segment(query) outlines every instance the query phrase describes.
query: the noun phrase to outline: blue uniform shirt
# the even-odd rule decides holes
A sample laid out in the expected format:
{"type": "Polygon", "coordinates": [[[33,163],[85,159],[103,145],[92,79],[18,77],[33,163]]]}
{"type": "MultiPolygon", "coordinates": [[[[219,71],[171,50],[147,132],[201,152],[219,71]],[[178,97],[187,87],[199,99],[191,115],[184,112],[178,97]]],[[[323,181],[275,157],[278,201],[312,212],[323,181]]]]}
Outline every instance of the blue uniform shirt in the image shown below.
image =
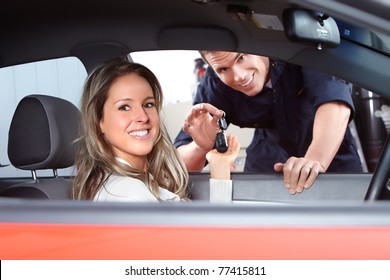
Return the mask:
{"type": "MultiPolygon", "coordinates": [[[[209,103],[226,112],[226,121],[241,127],[256,128],[252,142],[248,147],[244,172],[268,172],[273,171],[273,165],[277,162],[285,162],[290,156],[303,157],[311,143],[314,118],[317,108],[323,103],[333,101],[342,101],[351,108],[351,121],[354,116],[354,108],[351,93],[351,85],[330,75],[311,69],[280,61],[270,60],[270,74],[272,86],[264,88],[258,95],[250,97],[225,85],[209,66],[206,74],[199,85],[193,103],[209,103]]],[[[361,163],[354,140],[348,128],[337,154],[328,168],[327,172],[362,172],[361,163]]],[[[174,144],[177,148],[192,141],[190,136],[181,130],[175,139],[174,144]]]]}

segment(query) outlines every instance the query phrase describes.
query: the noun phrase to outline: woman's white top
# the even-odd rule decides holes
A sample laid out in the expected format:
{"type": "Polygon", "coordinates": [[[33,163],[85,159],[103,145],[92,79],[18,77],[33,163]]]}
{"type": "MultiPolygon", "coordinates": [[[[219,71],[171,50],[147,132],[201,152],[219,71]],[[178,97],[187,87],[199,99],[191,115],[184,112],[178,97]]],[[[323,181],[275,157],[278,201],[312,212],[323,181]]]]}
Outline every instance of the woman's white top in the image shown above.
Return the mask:
{"type": "MultiPolygon", "coordinates": [[[[111,175],[97,193],[94,198],[94,201],[106,201],[129,202],[159,202],[159,200],[153,195],[144,182],[136,178],[117,175],[111,175]]],[[[232,202],[232,180],[222,180],[210,179],[210,202],[232,202]]],[[[179,196],[163,188],[159,187],[158,189],[160,198],[161,201],[174,202],[179,202],[181,201],[179,196]]],[[[117,160],[123,163],[128,164],[128,163],[118,157],[117,160]]]]}
{"type": "Polygon", "coordinates": [[[214,179],[210,178],[210,202],[215,203],[227,203],[232,202],[232,180],[228,180],[214,179]]]}
{"type": "MultiPolygon", "coordinates": [[[[151,192],[147,187],[144,182],[138,179],[130,177],[126,177],[117,175],[111,175],[95,196],[94,201],[112,201],[135,202],[160,202],[151,192]]],[[[177,195],[163,188],[159,187],[159,196],[162,201],[180,201],[180,197],[177,195]]]]}

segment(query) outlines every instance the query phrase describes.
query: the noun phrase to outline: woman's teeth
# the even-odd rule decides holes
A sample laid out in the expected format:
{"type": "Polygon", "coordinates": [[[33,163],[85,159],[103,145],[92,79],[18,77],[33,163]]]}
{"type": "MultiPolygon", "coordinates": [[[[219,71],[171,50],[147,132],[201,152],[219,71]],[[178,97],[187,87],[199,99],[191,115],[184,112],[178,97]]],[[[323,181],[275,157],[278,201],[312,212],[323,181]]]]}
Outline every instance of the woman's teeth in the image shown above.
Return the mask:
{"type": "Polygon", "coordinates": [[[137,136],[140,137],[145,136],[148,132],[148,130],[143,130],[139,131],[134,131],[129,133],[129,135],[133,136],[137,136]]]}

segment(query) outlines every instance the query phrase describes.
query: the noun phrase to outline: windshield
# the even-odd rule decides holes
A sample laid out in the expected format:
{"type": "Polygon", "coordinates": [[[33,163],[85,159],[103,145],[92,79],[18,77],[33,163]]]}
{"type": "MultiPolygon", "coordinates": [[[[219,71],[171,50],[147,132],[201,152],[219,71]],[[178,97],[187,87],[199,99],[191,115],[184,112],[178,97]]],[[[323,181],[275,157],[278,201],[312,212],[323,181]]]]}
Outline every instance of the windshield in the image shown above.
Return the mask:
{"type": "Polygon", "coordinates": [[[340,20],[336,20],[340,31],[340,37],[367,47],[371,49],[375,50],[383,54],[390,56],[390,40],[389,36],[387,36],[378,32],[374,32],[363,28],[354,26],[346,22],[340,20]]]}

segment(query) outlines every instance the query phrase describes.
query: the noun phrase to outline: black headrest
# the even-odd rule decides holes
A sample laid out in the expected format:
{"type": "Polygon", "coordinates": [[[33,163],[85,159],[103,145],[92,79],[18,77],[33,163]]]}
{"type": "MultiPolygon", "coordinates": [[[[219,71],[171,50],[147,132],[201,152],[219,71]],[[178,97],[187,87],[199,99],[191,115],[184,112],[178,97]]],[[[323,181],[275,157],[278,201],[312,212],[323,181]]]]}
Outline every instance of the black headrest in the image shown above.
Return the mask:
{"type": "Polygon", "coordinates": [[[68,101],[57,97],[42,95],[30,95],[23,98],[19,103],[14,114],[10,127],[8,142],[8,157],[13,166],[20,169],[28,170],[51,169],[66,168],[72,166],[75,158],[76,148],[75,140],[79,137],[80,112],[76,106],[68,101]]]}

